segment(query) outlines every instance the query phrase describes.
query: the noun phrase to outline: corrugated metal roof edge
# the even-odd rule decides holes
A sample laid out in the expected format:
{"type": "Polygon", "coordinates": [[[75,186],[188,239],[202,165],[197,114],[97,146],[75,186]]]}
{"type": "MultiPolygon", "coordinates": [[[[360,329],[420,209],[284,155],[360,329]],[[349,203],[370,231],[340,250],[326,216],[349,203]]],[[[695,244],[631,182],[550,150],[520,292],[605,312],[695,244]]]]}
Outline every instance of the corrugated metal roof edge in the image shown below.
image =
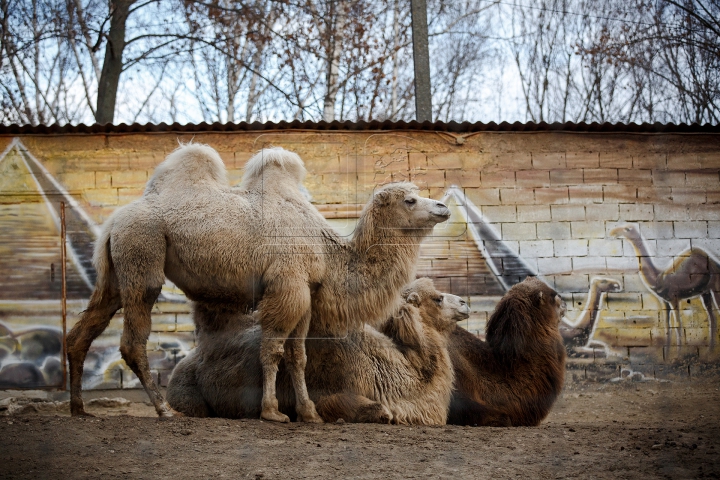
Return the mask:
{"type": "Polygon", "coordinates": [[[418,131],[435,131],[462,134],[481,132],[576,132],[599,133],[700,133],[715,134],[720,133],[720,125],[644,123],[640,124],[632,123],[628,124],[616,123],[549,123],[543,122],[537,123],[505,122],[497,123],[443,122],[365,121],[353,122],[349,121],[317,122],[295,120],[290,122],[284,121],[277,122],[229,123],[169,124],[129,124],[57,125],[0,125],[0,135],[65,134],[99,134],[186,132],[226,132],[282,130],[341,131],[411,130],[418,131]]]}

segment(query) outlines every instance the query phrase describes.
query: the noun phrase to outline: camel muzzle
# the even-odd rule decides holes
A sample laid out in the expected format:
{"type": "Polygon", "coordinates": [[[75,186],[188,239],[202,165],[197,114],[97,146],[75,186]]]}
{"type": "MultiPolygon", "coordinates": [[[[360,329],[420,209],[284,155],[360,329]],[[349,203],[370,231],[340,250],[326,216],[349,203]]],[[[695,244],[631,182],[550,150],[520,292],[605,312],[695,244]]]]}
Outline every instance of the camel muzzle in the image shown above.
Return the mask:
{"type": "Polygon", "coordinates": [[[433,215],[442,219],[441,222],[446,220],[450,218],[451,214],[451,213],[448,207],[442,203],[438,202],[436,205],[436,209],[432,212],[433,215]]]}

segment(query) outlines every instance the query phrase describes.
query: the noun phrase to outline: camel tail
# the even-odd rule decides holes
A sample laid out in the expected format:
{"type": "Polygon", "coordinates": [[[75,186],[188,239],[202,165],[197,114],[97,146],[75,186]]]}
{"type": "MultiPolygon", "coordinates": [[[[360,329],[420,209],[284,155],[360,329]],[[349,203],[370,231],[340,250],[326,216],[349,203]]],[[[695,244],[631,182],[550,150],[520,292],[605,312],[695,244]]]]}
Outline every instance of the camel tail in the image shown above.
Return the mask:
{"type": "Polygon", "coordinates": [[[265,148],[252,157],[247,163],[245,167],[245,171],[242,182],[242,186],[247,186],[257,180],[262,178],[266,170],[273,169],[291,177],[297,184],[301,184],[306,174],[306,170],[303,162],[300,157],[296,153],[288,151],[280,147],[274,147],[272,148],[265,148]]]}
{"type": "Polygon", "coordinates": [[[96,241],[93,256],[93,264],[97,272],[97,276],[95,290],[102,294],[108,290],[110,286],[112,271],[112,264],[110,248],[110,237],[112,229],[114,223],[112,215],[104,224],[100,235],[96,241]]]}
{"type": "Polygon", "coordinates": [[[182,145],[168,155],[164,161],[157,167],[148,182],[145,193],[157,193],[166,189],[176,189],[201,184],[213,184],[223,186],[228,185],[226,168],[219,154],[209,145],[191,143],[182,145]]]}

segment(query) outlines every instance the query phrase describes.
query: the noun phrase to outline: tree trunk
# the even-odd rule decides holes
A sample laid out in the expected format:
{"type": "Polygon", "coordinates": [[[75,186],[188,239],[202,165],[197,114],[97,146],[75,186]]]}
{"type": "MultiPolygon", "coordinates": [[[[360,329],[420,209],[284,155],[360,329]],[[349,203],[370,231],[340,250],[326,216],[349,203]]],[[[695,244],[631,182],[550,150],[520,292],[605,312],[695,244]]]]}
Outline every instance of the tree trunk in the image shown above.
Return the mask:
{"type": "Polygon", "coordinates": [[[349,1],[339,1],[338,10],[334,27],[327,31],[329,45],[327,51],[328,55],[327,86],[326,96],[324,101],[323,118],[326,122],[332,122],[335,118],[335,104],[339,90],[338,81],[340,57],[342,53],[345,25],[350,3],[349,1]]]}
{"type": "Polygon", "coordinates": [[[110,7],[112,11],[111,14],[110,29],[108,33],[106,48],[101,75],[98,82],[98,91],[96,115],[96,122],[100,124],[110,123],[114,122],[114,117],[119,80],[123,67],[123,51],[125,47],[125,37],[126,21],[128,17],[130,8],[136,0],[112,0],[110,7]]]}

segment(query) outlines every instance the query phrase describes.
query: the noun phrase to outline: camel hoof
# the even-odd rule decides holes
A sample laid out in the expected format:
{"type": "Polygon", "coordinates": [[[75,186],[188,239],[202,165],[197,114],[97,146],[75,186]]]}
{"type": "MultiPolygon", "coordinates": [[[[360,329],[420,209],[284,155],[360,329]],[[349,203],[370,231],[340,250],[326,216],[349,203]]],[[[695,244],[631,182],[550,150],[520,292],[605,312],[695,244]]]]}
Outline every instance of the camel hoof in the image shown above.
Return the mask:
{"type": "Polygon", "coordinates": [[[95,417],[95,415],[90,413],[86,412],[84,408],[80,408],[82,409],[71,409],[71,416],[76,417],[95,417]]]}
{"type": "Polygon", "coordinates": [[[289,417],[276,410],[263,410],[261,414],[261,419],[271,421],[282,423],[289,423],[290,421],[289,417]]]}
{"type": "Polygon", "coordinates": [[[318,414],[314,414],[314,416],[308,415],[298,415],[298,420],[307,423],[316,423],[320,424],[325,422],[323,420],[318,414]]]}
{"type": "Polygon", "coordinates": [[[171,408],[167,408],[159,412],[158,413],[159,418],[167,418],[182,417],[186,416],[184,414],[175,410],[171,408]]]}
{"type": "Polygon", "coordinates": [[[323,419],[319,415],[316,410],[315,406],[313,402],[309,402],[308,404],[301,406],[297,406],[296,409],[298,416],[298,420],[307,423],[324,423],[323,419]]]}

